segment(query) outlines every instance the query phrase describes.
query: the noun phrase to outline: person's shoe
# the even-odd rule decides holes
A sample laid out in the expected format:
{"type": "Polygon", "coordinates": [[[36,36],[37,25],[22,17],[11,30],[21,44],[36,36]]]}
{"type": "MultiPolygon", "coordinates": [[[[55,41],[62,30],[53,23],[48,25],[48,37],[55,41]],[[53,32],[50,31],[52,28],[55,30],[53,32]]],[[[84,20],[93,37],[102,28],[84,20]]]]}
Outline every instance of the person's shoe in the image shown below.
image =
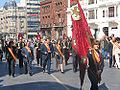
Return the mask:
{"type": "Polygon", "coordinates": [[[109,68],[112,68],[112,66],[109,66],[109,68]]]}
{"type": "Polygon", "coordinates": [[[64,74],[64,71],[61,71],[62,74],[64,74]]]}
{"type": "Polygon", "coordinates": [[[10,72],[9,75],[10,76],[11,76],[10,72]]]}
{"type": "Polygon", "coordinates": [[[28,72],[25,72],[25,74],[28,74],[28,72]]]}
{"type": "Polygon", "coordinates": [[[49,75],[52,73],[48,72],[49,75]]]}
{"type": "Polygon", "coordinates": [[[45,70],[43,68],[43,73],[45,73],[45,70]]]}
{"type": "Polygon", "coordinates": [[[30,76],[33,76],[33,73],[29,73],[30,76]]]}
{"type": "Polygon", "coordinates": [[[117,69],[120,69],[118,66],[117,65],[117,69]]]}
{"type": "Polygon", "coordinates": [[[14,73],[13,75],[12,73],[12,77],[15,77],[14,73]]]}
{"type": "Polygon", "coordinates": [[[115,67],[115,65],[112,66],[115,67]]]}
{"type": "Polygon", "coordinates": [[[76,73],[77,71],[77,69],[73,68],[73,72],[76,73]]]}

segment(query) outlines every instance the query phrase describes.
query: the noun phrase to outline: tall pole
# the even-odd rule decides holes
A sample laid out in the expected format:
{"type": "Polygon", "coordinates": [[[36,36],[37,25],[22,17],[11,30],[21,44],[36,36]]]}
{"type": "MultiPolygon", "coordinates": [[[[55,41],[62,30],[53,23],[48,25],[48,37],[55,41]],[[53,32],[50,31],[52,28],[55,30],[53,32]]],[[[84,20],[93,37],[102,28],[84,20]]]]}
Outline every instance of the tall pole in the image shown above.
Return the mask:
{"type": "MultiPolygon", "coordinates": [[[[17,5],[15,5],[14,9],[15,7],[15,22],[16,20],[15,25],[16,33],[16,40],[18,38],[17,35],[18,36],[17,23],[17,19],[18,19],[17,15],[17,11],[16,8],[17,10],[17,5]]],[[[14,1],[15,1],[16,0],[14,0],[14,1]]],[[[15,2],[15,4],[16,4],[16,3],[15,2]]]]}
{"type": "Polygon", "coordinates": [[[25,10],[26,22],[26,32],[25,30],[26,34],[26,39],[28,39],[28,34],[27,21],[27,0],[25,0],[25,10]]]}

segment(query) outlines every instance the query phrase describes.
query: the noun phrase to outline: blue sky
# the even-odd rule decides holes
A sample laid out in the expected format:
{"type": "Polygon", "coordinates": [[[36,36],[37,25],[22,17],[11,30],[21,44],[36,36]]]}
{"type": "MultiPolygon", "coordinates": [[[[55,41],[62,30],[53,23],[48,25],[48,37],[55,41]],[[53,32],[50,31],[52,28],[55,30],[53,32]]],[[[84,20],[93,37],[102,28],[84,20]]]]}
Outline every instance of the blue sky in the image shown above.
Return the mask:
{"type": "MultiPolygon", "coordinates": [[[[11,0],[0,0],[0,7],[3,7],[5,3],[6,2],[11,0]]],[[[14,1],[19,2],[21,0],[16,0],[14,1]]]]}

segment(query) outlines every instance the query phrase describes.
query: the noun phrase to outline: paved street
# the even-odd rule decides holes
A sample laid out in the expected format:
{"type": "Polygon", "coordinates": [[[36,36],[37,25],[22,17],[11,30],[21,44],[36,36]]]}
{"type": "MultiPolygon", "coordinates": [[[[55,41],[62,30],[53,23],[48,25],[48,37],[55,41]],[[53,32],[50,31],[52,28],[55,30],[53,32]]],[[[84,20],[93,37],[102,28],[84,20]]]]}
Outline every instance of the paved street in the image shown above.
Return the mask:
{"type": "MultiPolygon", "coordinates": [[[[59,72],[55,72],[55,61],[52,61],[52,73],[53,74],[49,75],[46,73],[42,73],[42,69],[41,68],[37,66],[35,60],[33,63],[33,69],[34,75],[32,77],[28,75],[23,74],[19,74],[19,69],[17,64],[16,67],[16,76],[15,78],[8,76],[7,70],[7,66],[6,62],[0,63],[0,90],[33,90],[79,90],[79,72],[75,73],[73,73],[72,68],[72,58],[70,58],[69,63],[65,68],[65,73],[63,74],[59,72]]],[[[105,66],[104,71],[102,75],[102,82],[100,83],[99,90],[120,90],[119,87],[120,89],[120,70],[119,70],[115,68],[108,68],[108,63],[109,62],[105,61],[105,66]]],[[[86,74],[84,86],[84,90],[89,90],[90,84],[89,80],[88,79],[87,74],[86,74]]]]}

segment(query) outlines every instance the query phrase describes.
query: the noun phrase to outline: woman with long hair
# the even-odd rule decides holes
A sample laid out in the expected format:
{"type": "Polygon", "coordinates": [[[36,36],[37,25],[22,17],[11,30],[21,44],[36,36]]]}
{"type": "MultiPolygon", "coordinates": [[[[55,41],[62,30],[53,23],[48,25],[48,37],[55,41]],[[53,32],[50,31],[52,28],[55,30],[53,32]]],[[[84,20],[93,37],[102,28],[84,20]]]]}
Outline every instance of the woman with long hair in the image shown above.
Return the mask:
{"type": "Polygon", "coordinates": [[[91,83],[91,87],[90,90],[98,90],[98,83],[100,83],[101,79],[101,75],[103,71],[104,66],[104,62],[102,56],[102,54],[100,50],[100,45],[99,41],[98,41],[94,39],[93,38],[91,45],[92,43],[90,50],[89,48],[88,57],[88,63],[89,61],[88,66],[88,76],[91,83]]]}

